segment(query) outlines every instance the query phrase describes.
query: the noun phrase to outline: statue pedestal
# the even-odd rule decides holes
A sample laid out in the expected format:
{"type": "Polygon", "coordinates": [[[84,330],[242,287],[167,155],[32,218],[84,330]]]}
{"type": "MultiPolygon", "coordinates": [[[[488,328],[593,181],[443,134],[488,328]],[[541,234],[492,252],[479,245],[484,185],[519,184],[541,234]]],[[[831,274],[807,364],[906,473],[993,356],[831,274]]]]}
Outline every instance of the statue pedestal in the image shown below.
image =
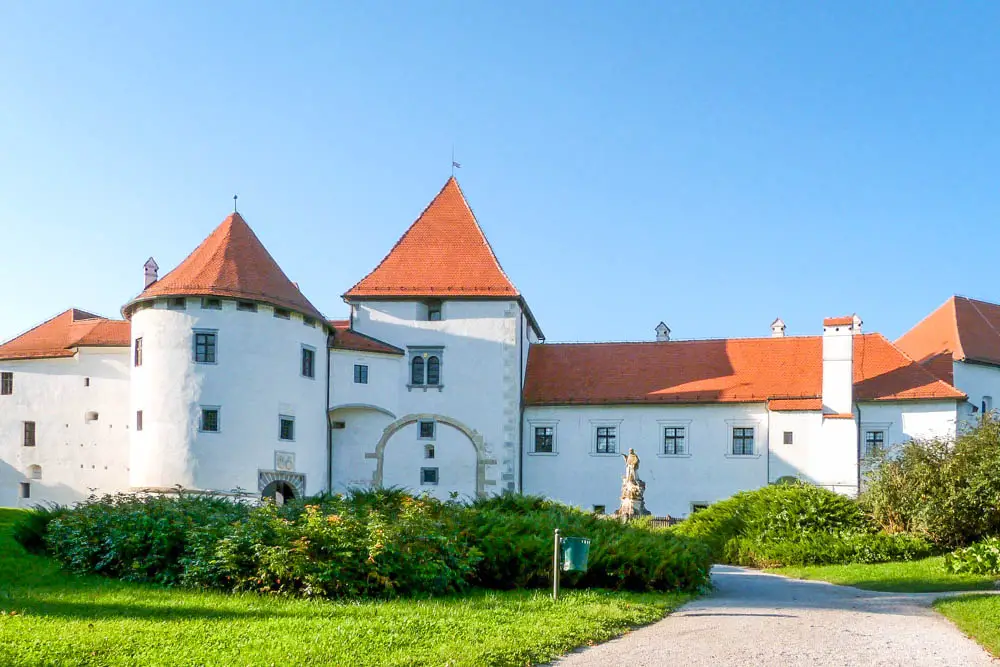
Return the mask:
{"type": "Polygon", "coordinates": [[[646,509],[644,502],[644,497],[645,483],[637,478],[631,478],[623,476],[622,492],[620,500],[620,508],[612,515],[621,520],[626,521],[641,516],[646,516],[652,513],[646,509]]]}

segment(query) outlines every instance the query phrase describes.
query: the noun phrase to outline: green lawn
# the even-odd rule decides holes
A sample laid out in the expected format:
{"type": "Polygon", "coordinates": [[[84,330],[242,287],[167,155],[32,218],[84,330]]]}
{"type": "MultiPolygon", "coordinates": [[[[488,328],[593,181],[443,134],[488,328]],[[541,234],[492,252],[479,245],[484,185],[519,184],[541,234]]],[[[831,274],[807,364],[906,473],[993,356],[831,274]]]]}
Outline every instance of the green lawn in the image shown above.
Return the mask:
{"type": "Polygon", "coordinates": [[[935,601],[934,608],[948,618],[965,633],[974,639],[995,656],[1000,656],[1000,596],[969,595],[960,597],[946,598],[935,601]]]}
{"type": "Polygon", "coordinates": [[[990,576],[949,574],[943,568],[943,557],[939,556],[914,561],[873,564],[861,564],[814,566],[798,566],[769,569],[765,571],[796,578],[818,580],[870,590],[898,592],[927,592],[994,589],[994,578],[990,576]]]}
{"type": "Polygon", "coordinates": [[[635,594],[592,591],[568,592],[555,604],[545,592],[479,592],[462,596],[420,601],[337,603],[159,588],[93,577],[75,577],[60,570],[53,560],[28,554],[9,535],[19,510],[0,509],[0,661],[4,665],[269,665],[327,664],[356,665],[517,665],[542,662],[576,647],[609,639],[635,626],[655,621],[690,598],[681,594],[635,594]]]}

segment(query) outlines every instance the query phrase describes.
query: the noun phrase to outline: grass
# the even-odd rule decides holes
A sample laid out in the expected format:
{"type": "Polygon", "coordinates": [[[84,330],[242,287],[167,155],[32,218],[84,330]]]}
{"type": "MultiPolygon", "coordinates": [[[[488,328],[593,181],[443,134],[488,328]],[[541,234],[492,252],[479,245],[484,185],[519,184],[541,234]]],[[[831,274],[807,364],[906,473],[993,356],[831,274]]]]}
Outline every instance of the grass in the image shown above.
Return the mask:
{"type": "Polygon", "coordinates": [[[966,634],[974,639],[995,656],[1000,656],[1000,596],[969,595],[958,597],[940,599],[934,602],[934,608],[945,616],[966,634]]]}
{"type": "Polygon", "coordinates": [[[545,591],[481,592],[447,598],[348,603],[316,601],[162,588],[94,577],[77,577],[62,571],[52,559],[28,554],[9,534],[21,510],[0,509],[0,661],[5,665],[206,665],[342,664],[363,665],[521,665],[543,662],[580,646],[605,641],[634,627],[657,620],[692,597],[684,594],[642,594],[567,590],[556,604],[545,591]]]}
{"type": "Polygon", "coordinates": [[[994,589],[995,577],[963,574],[950,574],[943,569],[943,556],[937,556],[914,561],[873,564],[858,564],[815,566],[797,566],[767,569],[768,572],[796,578],[818,580],[875,591],[902,592],[932,592],[994,589]]]}

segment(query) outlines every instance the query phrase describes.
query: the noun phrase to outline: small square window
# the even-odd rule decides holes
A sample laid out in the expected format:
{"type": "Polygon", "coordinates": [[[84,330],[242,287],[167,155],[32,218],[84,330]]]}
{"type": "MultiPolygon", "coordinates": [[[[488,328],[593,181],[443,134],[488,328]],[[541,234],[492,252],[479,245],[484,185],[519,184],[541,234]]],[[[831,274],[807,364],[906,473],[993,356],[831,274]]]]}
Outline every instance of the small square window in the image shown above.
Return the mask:
{"type": "Polygon", "coordinates": [[[217,359],[217,334],[213,332],[195,332],[195,361],[198,363],[215,364],[217,359]]]}
{"type": "Polygon", "coordinates": [[[200,431],[205,432],[220,432],[220,410],[217,408],[202,408],[201,412],[200,431]]]}
{"type": "Polygon", "coordinates": [[[13,372],[2,372],[0,375],[0,395],[13,395],[13,372]]]}
{"type": "Polygon", "coordinates": [[[22,499],[30,499],[30,486],[31,486],[29,482],[21,482],[19,486],[19,497],[22,499]]]}
{"type": "Polygon", "coordinates": [[[168,308],[174,310],[186,310],[186,297],[175,297],[168,300],[168,308]]]}
{"type": "Polygon", "coordinates": [[[28,447],[34,447],[36,444],[36,425],[34,421],[25,421],[23,424],[23,446],[28,447]]]}
{"type": "Polygon", "coordinates": [[[438,468],[421,468],[421,485],[437,485],[439,481],[438,468]]]}
{"type": "Polygon", "coordinates": [[[732,431],[732,454],[735,456],[752,456],[754,453],[754,427],[734,427],[732,431]]]}
{"type": "Polygon", "coordinates": [[[237,310],[241,311],[250,312],[257,312],[257,304],[252,301],[237,301],[237,310]]]}
{"type": "Polygon", "coordinates": [[[202,309],[221,310],[222,308],[222,304],[221,299],[217,298],[206,297],[201,299],[201,305],[202,309]]]}
{"type": "Polygon", "coordinates": [[[307,347],[303,347],[301,355],[301,375],[308,378],[315,378],[315,350],[307,347]]]}
{"type": "Polygon", "coordinates": [[[134,344],[134,366],[138,367],[142,366],[143,356],[143,337],[136,337],[134,344]]]}
{"type": "Polygon", "coordinates": [[[279,415],[279,440],[286,441],[294,441],[294,416],[279,415]]]}
{"type": "Polygon", "coordinates": [[[438,300],[432,300],[427,302],[426,301],[427,315],[427,321],[440,321],[442,318],[442,303],[438,300]]]}
{"type": "Polygon", "coordinates": [[[315,328],[316,324],[316,320],[312,317],[304,316],[303,319],[303,324],[308,327],[315,328]]]}
{"type": "Polygon", "coordinates": [[[423,420],[418,422],[418,437],[421,439],[435,439],[435,422],[430,420],[423,420]]]}
{"type": "Polygon", "coordinates": [[[534,453],[553,453],[554,449],[554,427],[548,426],[535,426],[535,434],[534,453]]]}
{"type": "Polygon", "coordinates": [[[286,319],[290,319],[290,311],[285,309],[275,308],[273,314],[275,318],[286,319]]]}
{"type": "Polygon", "coordinates": [[[606,505],[593,505],[593,513],[595,514],[602,515],[606,513],[606,505]]]}
{"type": "Polygon", "coordinates": [[[140,410],[136,412],[136,431],[143,431],[143,412],[144,411],[140,410]]]}
{"type": "Polygon", "coordinates": [[[354,383],[361,384],[368,384],[368,365],[360,364],[354,364],[354,383]]]}
{"type": "Polygon", "coordinates": [[[793,445],[794,439],[793,432],[789,431],[783,431],[783,445],[793,445]]]}
{"type": "Polygon", "coordinates": [[[885,446],[885,430],[869,430],[865,431],[864,446],[864,457],[871,457],[884,450],[885,446]]]}
{"type": "Polygon", "coordinates": [[[425,459],[435,459],[435,446],[432,444],[425,444],[424,449],[425,459]]]}
{"type": "Polygon", "coordinates": [[[596,453],[617,453],[617,440],[616,442],[617,427],[613,426],[604,426],[596,428],[596,453]]]}

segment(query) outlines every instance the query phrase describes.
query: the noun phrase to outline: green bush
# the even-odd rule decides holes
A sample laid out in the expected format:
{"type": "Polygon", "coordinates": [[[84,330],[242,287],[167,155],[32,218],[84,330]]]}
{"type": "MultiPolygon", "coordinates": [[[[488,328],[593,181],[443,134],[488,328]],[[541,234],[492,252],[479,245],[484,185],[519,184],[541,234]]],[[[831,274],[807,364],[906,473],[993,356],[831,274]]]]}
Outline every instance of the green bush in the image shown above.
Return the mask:
{"type": "Polygon", "coordinates": [[[31,509],[14,525],[12,534],[15,540],[21,544],[28,551],[34,553],[44,553],[46,549],[44,537],[52,520],[64,514],[69,510],[63,506],[55,505],[44,506],[38,505],[31,509]]]}
{"type": "Polygon", "coordinates": [[[919,534],[939,545],[952,548],[969,544],[988,536],[1000,533],[1000,423],[987,416],[977,426],[962,433],[953,441],[945,440],[910,442],[895,450],[883,453],[866,478],[866,487],[860,499],[862,508],[870,515],[878,527],[889,532],[907,531],[919,534]]]}
{"type": "Polygon", "coordinates": [[[754,567],[770,567],[856,563],[876,563],[918,559],[931,555],[934,551],[933,545],[920,537],[904,533],[896,534],[857,532],[807,532],[797,537],[777,540],[745,537],[737,537],[726,544],[725,562],[754,567]]]}
{"type": "Polygon", "coordinates": [[[960,548],[945,556],[944,567],[947,571],[956,574],[1000,575],[1000,537],[991,537],[980,542],[964,548],[960,548]]]}

